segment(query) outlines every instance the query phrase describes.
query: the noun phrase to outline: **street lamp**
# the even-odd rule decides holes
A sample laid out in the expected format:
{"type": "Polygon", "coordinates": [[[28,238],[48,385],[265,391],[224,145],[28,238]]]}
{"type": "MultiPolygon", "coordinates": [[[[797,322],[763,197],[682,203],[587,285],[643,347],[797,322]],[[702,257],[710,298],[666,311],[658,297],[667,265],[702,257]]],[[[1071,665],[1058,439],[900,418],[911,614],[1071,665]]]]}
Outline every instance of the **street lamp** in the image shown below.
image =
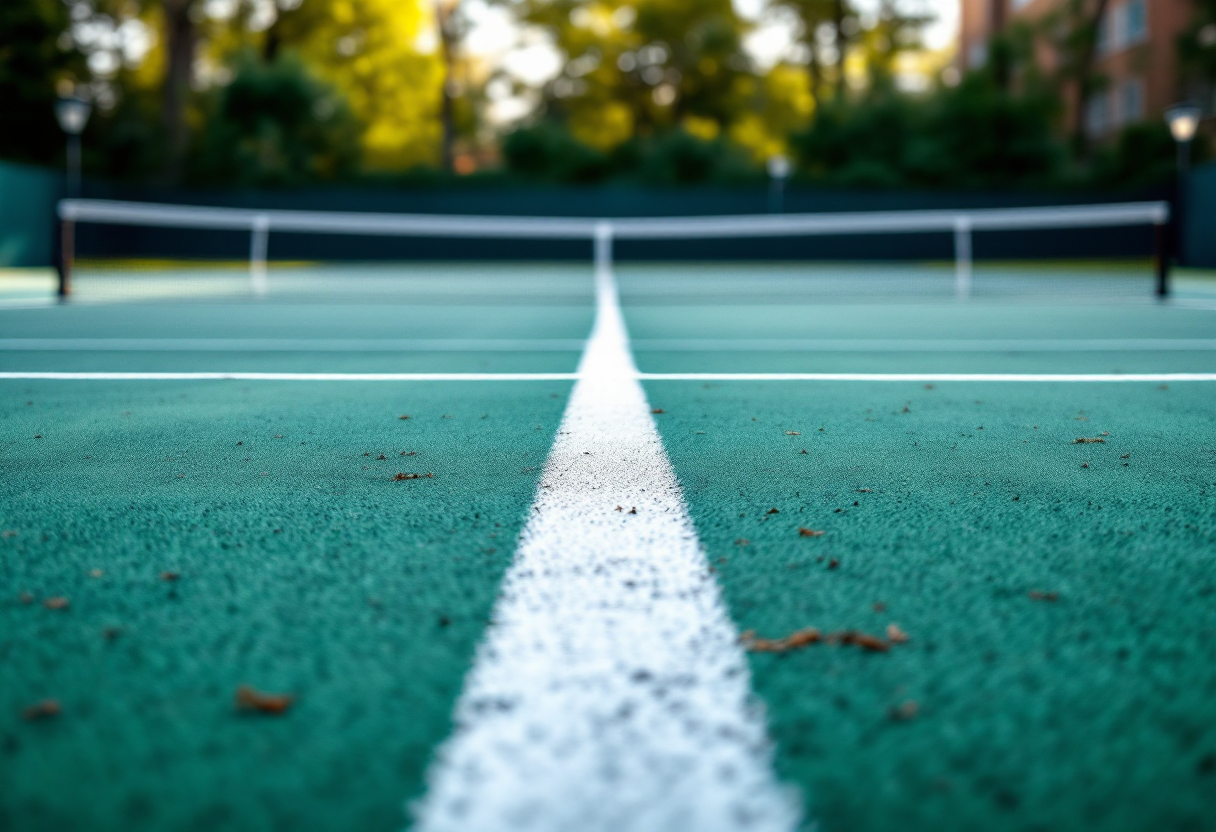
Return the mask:
{"type": "Polygon", "coordinates": [[[1175,220],[1178,262],[1183,263],[1185,256],[1183,242],[1185,214],[1185,205],[1190,158],[1190,147],[1199,125],[1202,110],[1196,105],[1185,101],[1166,110],[1164,116],[1177,147],[1177,173],[1176,216],[1175,220]]]}
{"type": "Polygon", "coordinates": [[[91,113],[91,104],[79,97],[69,96],[58,99],[55,108],[55,114],[61,128],[68,135],[67,157],[68,197],[78,196],[80,191],[81,165],[81,136],[91,113]]]}
{"type": "Polygon", "coordinates": [[[769,157],[766,165],[768,174],[770,178],[770,201],[769,209],[771,213],[780,213],[782,209],[784,185],[791,171],[791,166],[789,161],[784,155],[776,154],[769,157]]]}
{"type": "MultiPolygon", "coordinates": [[[[90,103],[76,96],[60,97],[55,106],[55,114],[61,128],[68,135],[67,154],[67,198],[79,196],[81,188],[81,136],[91,113],[90,103]]],[[[74,222],[65,218],[60,225],[60,255],[58,259],[58,295],[61,301],[66,300],[71,291],[71,276],[74,253],[74,222]]]]}

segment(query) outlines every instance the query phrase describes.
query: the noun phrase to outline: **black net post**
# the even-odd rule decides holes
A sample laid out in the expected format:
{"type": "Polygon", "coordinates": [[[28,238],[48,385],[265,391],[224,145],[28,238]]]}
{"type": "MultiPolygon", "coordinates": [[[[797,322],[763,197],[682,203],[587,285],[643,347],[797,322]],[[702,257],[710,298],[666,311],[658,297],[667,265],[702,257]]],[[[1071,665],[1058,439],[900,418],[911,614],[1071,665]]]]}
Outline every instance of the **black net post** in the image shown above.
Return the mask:
{"type": "Polygon", "coordinates": [[[58,279],[57,284],[57,293],[59,300],[64,301],[71,295],[71,282],[74,257],[74,221],[66,219],[59,222],[59,242],[57,264],[58,279]]]}
{"type": "Polygon", "coordinates": [[[1170,247],[1169,245],[1170,239],[1168,224],[1159,222],[1155,224],[1155,259],[1156,281],[1156,294],[1160,297],[1166,297],[1169,293],[1170,247]]]}

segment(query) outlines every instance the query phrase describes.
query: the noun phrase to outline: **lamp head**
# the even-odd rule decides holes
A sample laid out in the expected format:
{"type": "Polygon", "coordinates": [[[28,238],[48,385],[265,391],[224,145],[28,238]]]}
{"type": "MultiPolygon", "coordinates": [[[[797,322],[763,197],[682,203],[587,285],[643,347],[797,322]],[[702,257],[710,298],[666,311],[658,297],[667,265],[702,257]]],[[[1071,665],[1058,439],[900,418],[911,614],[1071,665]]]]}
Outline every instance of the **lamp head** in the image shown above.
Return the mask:
{"type": "Polygon", "coordinates": [[[62,130],[70,135],[80,135],[84,129],[91,113],[91,104],[83,99],[73,96],[67,96],[59,99],[55,106],[55,113],[62,130]]]}
{"type": "Polygon", "coordinates": [[[1201,116],[1201,111],[1199,107],[1190,103],[1180,103],[1167,110],[1164,115],[1172,136],[1176,142],[1183,143],[1190,142],[1196,134],[1201,116]]]}
{"type": "Polygon", "coordinates": [[[778,180],[782,180],[789,176],[791,167],[788,159],[784,155],[776,154],[768,158],[767,163],[767,171],[770,177],[778,180]]]}

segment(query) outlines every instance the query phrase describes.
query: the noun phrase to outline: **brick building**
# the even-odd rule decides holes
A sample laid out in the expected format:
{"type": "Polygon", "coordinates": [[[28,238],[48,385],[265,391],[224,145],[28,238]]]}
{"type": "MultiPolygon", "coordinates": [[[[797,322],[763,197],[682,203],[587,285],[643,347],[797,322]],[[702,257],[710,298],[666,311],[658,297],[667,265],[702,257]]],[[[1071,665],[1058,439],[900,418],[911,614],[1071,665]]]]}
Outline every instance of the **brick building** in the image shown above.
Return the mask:
{"type": "MultiPolygon", "coordinates": [[[[1191,21],[1194,10],[1191,0],[1109,0],[1100,27],[1094,66],[1095,74],[1106,79],[1106,86],[1084,103],[1081,112],[1087,134],[1097,141],[1109,136],[1127,124],[1159,116],[1181,97],[1176,40],[1191,21]]],[[[1069,0],[961,0],[961,13],[959,60],[962,70],[982,66],[987,60],[988,42],[994,34],[1013,21],[1040,22],[1055,12],[1062,12],[1069,0]]],[[[1059,59],[1047,36],[1038,38],[1037,56],[1041,69],[1051,73],[1059,59]]],[[[1073,124],[1078,112],[1077,90],[1065,89],[1069,123],[1073,124]]]]}

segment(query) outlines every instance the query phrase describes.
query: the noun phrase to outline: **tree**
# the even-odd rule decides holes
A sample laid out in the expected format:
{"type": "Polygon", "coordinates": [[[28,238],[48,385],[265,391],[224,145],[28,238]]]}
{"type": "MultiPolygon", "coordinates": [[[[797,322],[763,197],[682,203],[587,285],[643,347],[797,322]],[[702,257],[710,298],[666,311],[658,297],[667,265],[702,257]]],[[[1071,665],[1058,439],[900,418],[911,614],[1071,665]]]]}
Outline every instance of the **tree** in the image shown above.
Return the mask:
{"type": "Polygon", "coordinates": [[[5,126],[0,132],[0,156],[45,164],[60,162],[64,140],[54,117],[57,82],[85,81],[88,76],[83,57],[74,47],[66,49],[60,47],[61,38],[69,26],[68,9],[60,0],[3,0],[0,4],[0,115],[5,126]]]}

